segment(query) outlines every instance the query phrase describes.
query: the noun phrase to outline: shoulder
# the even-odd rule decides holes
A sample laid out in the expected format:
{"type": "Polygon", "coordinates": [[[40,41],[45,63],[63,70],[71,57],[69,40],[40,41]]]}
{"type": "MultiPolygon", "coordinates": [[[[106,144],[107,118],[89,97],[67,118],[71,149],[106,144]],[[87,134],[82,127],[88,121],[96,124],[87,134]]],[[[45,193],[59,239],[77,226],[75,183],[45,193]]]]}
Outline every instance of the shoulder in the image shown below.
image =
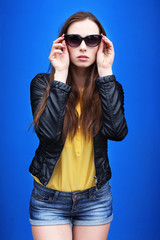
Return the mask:
{"type": "Polygon", "coordinates": [[[47,87],[49,83],[50,74],[48,73],[38,73],[31,81],[30,86],[31,88],[35,88],[34,87],[42,89],[47,87]]]}
{"type": "Polygon", "coordinates": [[[36,81],[47,83],[48,85],[49,81],[50,75],[49,73],[39,73],[32,79],[31,83],[34,82],[38,82],[36,81]]]}

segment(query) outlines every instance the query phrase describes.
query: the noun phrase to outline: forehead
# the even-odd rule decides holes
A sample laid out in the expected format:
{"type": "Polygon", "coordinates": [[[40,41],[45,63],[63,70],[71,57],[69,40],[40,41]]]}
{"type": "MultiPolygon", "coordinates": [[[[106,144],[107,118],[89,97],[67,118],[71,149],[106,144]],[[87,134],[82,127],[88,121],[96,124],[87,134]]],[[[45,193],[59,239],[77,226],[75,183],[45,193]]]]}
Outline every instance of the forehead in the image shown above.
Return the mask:
{"type": "Polygon", "coordinates": [[[83,37],[85,37],[87,35],[96,34],[100,34],[98,25],[94,22],[88,19],[85,20],[81,21],[79,21],[75,22],[70,25],[67,31],[67,34],[78,34],[82,36],[83,37]]]}

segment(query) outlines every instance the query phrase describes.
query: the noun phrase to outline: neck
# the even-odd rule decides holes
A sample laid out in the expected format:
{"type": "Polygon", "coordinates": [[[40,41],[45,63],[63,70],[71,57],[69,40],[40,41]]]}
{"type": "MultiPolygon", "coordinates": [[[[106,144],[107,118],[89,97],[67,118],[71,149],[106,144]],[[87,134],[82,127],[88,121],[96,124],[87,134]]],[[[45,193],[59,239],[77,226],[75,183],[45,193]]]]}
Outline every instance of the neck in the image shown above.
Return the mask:
{"type": "Polygon", "coordinates": [[[72,77],[80,93],[82,89],[85,85],[86,80],[88,75],[88,68],[82,68],[76,67],[76,66],[72,64],[71,69],[71,71],[72,77]]]}

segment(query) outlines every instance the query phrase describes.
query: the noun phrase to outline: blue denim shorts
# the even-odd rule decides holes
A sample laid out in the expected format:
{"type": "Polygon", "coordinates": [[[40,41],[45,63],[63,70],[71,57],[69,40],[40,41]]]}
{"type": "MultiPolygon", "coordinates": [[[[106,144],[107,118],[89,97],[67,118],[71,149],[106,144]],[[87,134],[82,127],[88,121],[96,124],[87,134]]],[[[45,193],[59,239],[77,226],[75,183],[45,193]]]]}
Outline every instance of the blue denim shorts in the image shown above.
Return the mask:
{"type": "Polygon", "coordinates": [[[108,180],[99,190],[94,187],[81,191],[68,192],[64,192],[51,189],[45,187],[34,181],[34,185],[30,201],[30,206],[29,210],[30,214],[30,220],[31,225],[43,226],[44,225],[55,225],[68,224],[72,223],[74,225],[99,225],[106,224],[112,221],[113,217],[112,209],[112,197],[111,186],[108,180]]]}

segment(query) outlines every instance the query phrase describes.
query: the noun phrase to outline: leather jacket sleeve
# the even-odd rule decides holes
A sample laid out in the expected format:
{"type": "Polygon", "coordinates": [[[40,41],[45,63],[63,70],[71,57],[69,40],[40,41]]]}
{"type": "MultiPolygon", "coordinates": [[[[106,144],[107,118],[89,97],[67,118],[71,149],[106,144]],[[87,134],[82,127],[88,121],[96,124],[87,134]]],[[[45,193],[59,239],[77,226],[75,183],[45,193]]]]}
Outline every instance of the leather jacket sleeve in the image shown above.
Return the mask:
{"type": "Polygon", "coordinates": [[[128,129],[124,114],[124,93],[121,85],[116,79],[114,75],[108,75],[110,76],[100,77],[96,79],[96,84],[98,88],[100,96],[102,107],[103,120],[101,130],[100,130],[103,135],[108,139],[116,141],[120,141],[124,139],[128,132],[128,129]]]}
{"type": "MultiPolygon", "coordinates": [[[[40,140],[49,141],[49,140],[56,141],[58,140],[60,136],[62,131],[63,121],[65,113],[66,103],[69,94],[71,90],[71,87],[64,83],[57,81],[53,80],[51,84],[49,92],[49,95],[46,101],[46,105],[44,110],[40,116],[38,125],[35,131],[37,135],[40,140]]],[[[45,91],[48,85],[48,81],[45,77],[45,74],[37,74],[32,80],[30,86],[30,96],[32,112],[33,116],[39,108],[41,104],[43,97],[45,91]]]]}

